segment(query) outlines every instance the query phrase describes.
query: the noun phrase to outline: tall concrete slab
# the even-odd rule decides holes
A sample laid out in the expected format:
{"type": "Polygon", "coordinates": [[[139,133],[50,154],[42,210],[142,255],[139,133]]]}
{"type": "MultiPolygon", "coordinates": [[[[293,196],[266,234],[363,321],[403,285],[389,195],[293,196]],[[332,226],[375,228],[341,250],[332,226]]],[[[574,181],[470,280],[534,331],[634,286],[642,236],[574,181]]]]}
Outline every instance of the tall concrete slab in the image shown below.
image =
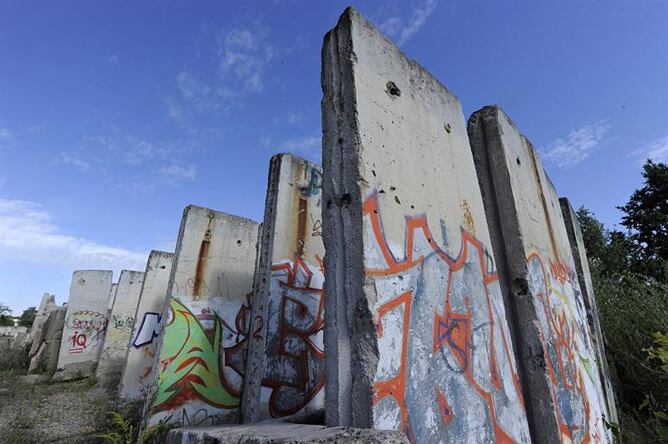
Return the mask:
{"type": "Polygon", "coordinates": [[[603,386],[599,374],[596,349],[587,320],[587,313],[566,228],[555,188],[547,176],[536,152],[527,139],[521,135],[509,117],[499,107],[486,107],[472,115],[469,121],[469,133],[490,227],[492,231],[495,256],[509,293],[517,332],[517,352],[532,433],[535,442],[585,442],[610,441],[611,437],[603,424],[607,416],[603,386]]]}
{"type": "Polygon", "coordinates": [[[576,213],[567,198],[559,198],[560,203],[577,274],[579,284],[586,310],[590,333],[595,347],[597,360],[599,367],[600,378],[604,387],[604,393],[607,407],[608,421],[619,424],[617,413],[616,399],[612,385],[612,380],[609,369],[605,348],[604,338],[599,319],[597,306],[583,238],[579,222],[576,213]]]}
{"type": "Polygon", "coordinates": [[[115,294],[115,300],[111,312],[104,343],[96,372],[96,377],[99,383],[108,386],[116,386],[122,374],[134,324],[144,278],[144,272],[126,270],[122,270],[115,294]]]}
{"type": "Polygon", "coordinates": [[[73,273],[64,327],[56,372],[53,379],[57,381],[93,376],[98,362],[104,341],[108,320],[108,303],[112,282],[112,271],[94,270],[80,270],[73,273]]]}
{"type": "Polygon", "coordinates": [[[159,337],[156,382],[151,388],[151,401],[146,421],[148,426],[163,422],[179,425],[192,425],[222,423],[238,423],[241,392],[245,361],[247,336],[259,224],[250,220],[195,206],[188,206],[184,211],[168,288],[168,304],[164,317],[166,324],[159,337]]]}
{"type": "Polygon", "coordinates": [[[152,376],[154,359],[156,354],[157,338],[161,329],[161,318],[166,304],[167,290],[174,254],[155,250],[149,256],[139,302],[134,320],[134,324],[128,349],[125,360],[125,364],[118,392],[118,403],[120,407],[128,402],[146,398],[149,386],[153,380],[152,376]]]}
{"type": "Polygon", "coordinates": [[[278,154],[271,160],[263,226],[253,294],[249,348],[242,401],[243,421],[250,422],[324,408],[324,355],[323,332],[324,325],[323,268],[324,247],[321,232],[321,190],[322,170],[318,165],[288,154],[278,154]]]}
{"type": "Polygon", "coordinates": [[[495,266],[488,227],[460,103],[454,95],[352,9],[347,9],[334,29],[325,38],[323,53],[323,236],[325,247],[325,279],[326,415],[328,424],[402,430],[412,442],[452,442],[529,441],[529,432],[518,379],[506,311],[495,266]]]}

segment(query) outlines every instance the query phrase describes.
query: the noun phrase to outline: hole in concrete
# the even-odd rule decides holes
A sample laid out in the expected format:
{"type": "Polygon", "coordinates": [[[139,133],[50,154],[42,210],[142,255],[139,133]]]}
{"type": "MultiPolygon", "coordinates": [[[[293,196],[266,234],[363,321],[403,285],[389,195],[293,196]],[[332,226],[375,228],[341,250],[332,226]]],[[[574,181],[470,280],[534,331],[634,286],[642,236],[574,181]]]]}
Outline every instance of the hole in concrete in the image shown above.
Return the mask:
{"type": "Polygon", "coordinates": [[[444,127],[447,133],[451,133],[452,129],[450,123],[445,122],[444,127]]]}
{"type": "Polygon", "coordinates": [[[376,173],[375,170],[371,170],[372,173],[374,177],[376,177],[376,173]]]}
{"type": "Polygon", "coordinates": [[[395,201],[399,204],[401,204],[401,203],[398,197],[395,195],[394,197],[395,201]]]}
{"type": "Polygon", "coordinates": [[[390,190],[393,191],[397,190],[396,189],[396,187],[392,186],[390,186],[390,190]]]}
{"type": "Polygon", "coordinates": [[[384,189],[380,189],[379,192],[379,194],[384,194],[385,193],[384,189]]]}
{"type": "Polygon", "coordinates": [[[242,243],[242,241],[241,240],[237,240],[237,245],[241,245],[242,243]]]}
{"type": "Polygon", "coordinates": [[[84,285],[86,281],[84,280],[86,279],[81,278],[78,280],[78,284],[80,285],[84,285]]]}
{"type": "Polygon", "coordinates": [[[166,266],[162,265],[164,266],[160,266],[161,269],[166,269],[166,266]]]}
{"type": "Polygon", "coordinates": [[[521,162],[518,156],[516,159],[516,163],[519,165],[521,165],[521,162]]]}
{"type": "Polygon", "coordinates": [[[401,95],[401,91],[393,81],[388,81],[386,85],[387,89],[386,91],[389,95],[393,96],[398,97],[401,95]]]}

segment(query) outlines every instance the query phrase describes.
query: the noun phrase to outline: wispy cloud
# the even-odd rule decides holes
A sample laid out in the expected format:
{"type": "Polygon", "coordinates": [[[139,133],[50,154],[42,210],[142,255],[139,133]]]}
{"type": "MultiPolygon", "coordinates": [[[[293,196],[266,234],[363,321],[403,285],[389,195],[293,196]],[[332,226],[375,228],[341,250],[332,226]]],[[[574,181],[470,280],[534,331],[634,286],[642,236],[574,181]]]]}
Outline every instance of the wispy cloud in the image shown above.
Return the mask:
{"type": "Polygon", "coordinates": [[[241,27],[219,32],[216,42],[216,53],[218,68],[218,74],[223,82],[229,82],[238,86],[245,92],[262,92],[264,85],[264,74],[268,64],[275,57],[276,48],[268,41],[268,30],[258,25],[251,27],[241,27]]]}
{"type": "Polygon", "coordinates": [[[151,192],[156,190],[161,184],[177,184],[181,182],[194,180],[196,176],[195,166],[183,167],[179,166],[183,161],[203,148],[198,138],[192,137],[174,142],[149,141],[127,133],[115,132],[110,135],[98,136],[84,136],[77,147],[59,154],[56,161],[62,165],[71,167],[82,173],[95,175],[108,182],[121,187],[128,187],[138,190],[151,192]]]}
{"type": "Polygon", "coordinates": [[[299,138],[291,139],[284,142],[280,147],[281,151],[288,152],[304,156],[313,160],[318,160],[321,152],[321,144],[322,140],[321,136],[306,136],[299,138]]]}
{"type": "Polygon", "coordinates": [[[175,164],[171,164],[171,165],[160,168],[160,173],[165,179],[171,183],[174,183],[184,181],[193,181],[196,179],[197,175],[196,167],[192,164],[186,167],[175,164]]]}
{"type": "Polygon", "coordinates": [[[384,18],[379,21],[381,30],[390,36],[396,39],[398,44],[402,45],[406,42],[421,29],[435,9],[438,4],[436,0],[425,0],[415,5],[407,15],[405,12],[394,9],[389,16],[385,13],[384,18]]]}
{"type": "Polygon", "coordinates": [[[631,154],[638,159],[639,162],[644,163],[648,158],[655,162],[664,163],[668,163],[668,136],[665,137],[654,140],[635,150],[631,154]]]}
{"type": "Polygon", "coordinates": [[[20,200],[0,199],[0,260],[23,261],[34,263],[63,264],[76,268],[110,268],[117,270],[124,268],[143,269],[146,259],[146,253],[112,246],[64,233],[53,221],[50,212],[43,206],[35,202],[20,200]]]}
{"type": "Polygon", "coordinates": [[[13,135],[11,131],[7,128],[0,128],[0,148],[10,146],[11,143],[13,139],[13,135]]]}
{"type": "Polygon", "coordinates": [[[269,39],[269,30],[256,22],[247,26],[224,29],[215,32],[208,28],[204,28],[198,38],[198,65],[207,68],[196,70],[192,68],[183,69],[176,76],[176,93],[168,96],[164,100],[168,116],[176,121],[182,127],[192,132],[198,128],[196,122],[199,114],[229,111],[243,106],[245,97],[251,94],[256,94],[265,90],[266,76],[270,63],[275,59],[278,49],[269,39]],[[209,50],[203,50],[208,44],[209,50]]]}
{"type": "Polygon", "coordinates": [[[91,168],[90,163],[84,160],[76,153],[61,152],[59,159],[65,164],[70,165],[82,172],[88,172],[91,168]]]}
{"type": "Polygon", "coordinates": [[[574,166],[580,163],[586,159],[600,146],[611,126],[607,118],[571,131],[565,139],[560,138],[555,140],[542,151],[542,154],[545,159],[561,168],[566,168],[574,166]]]}

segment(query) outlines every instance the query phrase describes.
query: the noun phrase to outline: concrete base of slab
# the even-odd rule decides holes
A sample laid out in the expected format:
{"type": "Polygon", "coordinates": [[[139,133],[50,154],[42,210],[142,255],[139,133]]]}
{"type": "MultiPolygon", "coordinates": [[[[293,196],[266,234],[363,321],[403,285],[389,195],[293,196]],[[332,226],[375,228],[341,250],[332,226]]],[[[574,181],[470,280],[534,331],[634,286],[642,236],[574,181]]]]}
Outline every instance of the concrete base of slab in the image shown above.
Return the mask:
{"type": "Polygon", "coordinates": [[[223,443],[241,444],[246,443],[260,444],[267,443],[288,443],[292,444],[303,443],[355,443],[359,444],[384,443],[408,443],[406,435],[400,432],[342,427],[327,427],[322,425],[300,424],[289,423],[278,421],[267,421],[253,424],[234,426],[218,426],[182,428],[171,430],[168,435],[166,442],[170,444],[223,443]]]}
{"type": "Polygon", "coordinates": [[[30,375],[26,375],[21,377],[21,382],[29,385],[42,384],[46,383],[50,380],[50,376],[49,375],[41,374],[32,374],[30,375]]]}
{"type": "Polygon", "coordinates": [[[97,365],[97,362],[82,362],[84,363],[79,363],[67,365],[64,369],[58,369],[54,374],[52,378],[53,382],[64,382],[78,380],[88,378],[94,376],[97,365]]]}

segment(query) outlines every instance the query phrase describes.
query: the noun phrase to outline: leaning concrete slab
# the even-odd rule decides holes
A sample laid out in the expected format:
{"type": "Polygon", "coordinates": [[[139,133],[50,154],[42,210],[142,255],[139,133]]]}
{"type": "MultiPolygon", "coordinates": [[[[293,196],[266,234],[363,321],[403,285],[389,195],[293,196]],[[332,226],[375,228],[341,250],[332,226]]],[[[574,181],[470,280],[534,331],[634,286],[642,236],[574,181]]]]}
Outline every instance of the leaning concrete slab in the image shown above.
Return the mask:
{"type": "Polygon", "coordinates": [[[601,380],[605,389],[604,393],[607,407],[608,421],[618,424],[616,401],[606,354],[603,333],[600,324],[594,291],[592,282],[583,238],[577,216],[567,198],[559,198],[574,261],[580,288],[586,309],[589,326],[589,331],[592,336],[592,340],[595,346],[597,361],[601,380]]]}
{"type": "Polygon", "coordinates": [[[323,54],[323,236],[326,249],[325,266],[326,411],[328,424],[404,431],[413,442],[446,442],[511,440],[526,442],[529,436],[505,309],[461,106],[457,98],[420,66],[416,64],[354,10],[348,9],[325,39],[323,54]]]}
{"type": "Polygon", "coordinates": [[[168,305],[164,317],[166,324],[158,340],[157,381],[151,389],[147,424],[152,425],[162,422],[185,425],[224,423],[238,423],[240,398],[244,371],[250,302],[252,292],[259,224],[253,221],[195,206],[188,206],[184,211],[168,288],[168,305]]]}
{"type": "Polygon", "coordinates": [[[126,270],[122,270],[117,288],[103,347],[97,368],[96,375],[98,383],[114,388],[118,383],[122,374],[134,324],[144,278],[144,272],[126,270]]]}
{"type": "Polygon", "coordinates": [[[112,281],[112,272],[99,270],[83,270],[74,272],[71,284],[65,323],[58,361],[58,369],[54,375],[54,380],[61,381],[85,377],[93,376],[100,354],[104,340],[108,319],[108,300],[110,293],[112,281]]]}
{"type": "Polygon", "coordinates": [[[134,321],[130,344],[126,355],[124,368],[118,393],[118,406],[122,406],[128,402],[146,398],[149,386],[153,379],[152,374],[158,336],[161,328],[160,320],[166,303],[168,285],[174,254],[155,250],[149,255],[139,303],[134,321]]]}
{"type": "Polygon", "coordinates": [[[592,442],[612,439],[604,425],[606,406],[598,368],[596,349],[589,328],[586,309],[577,277],[573,256],[556,191],[546,174],[536,152],[526,138],[521,135],[508,116],[499,107],[486,107],[472,115],[469,121],[469,133],[490,227],[493,233],[495,257],[509,292],[517,334],[517,352],[534,442],[592,442]]]}
{"type": "Polygon", "coordinates": [[[243,422],[248,423],[271,417],[283,417],[303,410],[309,411],[324,408],[324,347],[323,343],[324,311],[322,259],[324,254],[321,232],[321,185],[322,171],[319,166],[289,154],[278,154],[271,159],[260,250],[253,294],[249,347],[242,401],[243,422]]]}
{"type": "Polygon", "coordinates": [[[57,307],[56,310],[51,312],[42,327],[44,332],[42,343],[38,350],[31,360],[28,373],[31,374],[45,374],[50,376],[56,371],[66,315],[66,307],[57,307]]]}
{"type": "Polygon", "coordinates": [[[50,313],[56,310],[58,307],[55,302],[55,295],[44,293],[31,328],[29,338],[31,345],[29,356],[32,357],[36,354],[42,343],[44,334],[43,330],[43,326],[48,318],[50,313]]]}

